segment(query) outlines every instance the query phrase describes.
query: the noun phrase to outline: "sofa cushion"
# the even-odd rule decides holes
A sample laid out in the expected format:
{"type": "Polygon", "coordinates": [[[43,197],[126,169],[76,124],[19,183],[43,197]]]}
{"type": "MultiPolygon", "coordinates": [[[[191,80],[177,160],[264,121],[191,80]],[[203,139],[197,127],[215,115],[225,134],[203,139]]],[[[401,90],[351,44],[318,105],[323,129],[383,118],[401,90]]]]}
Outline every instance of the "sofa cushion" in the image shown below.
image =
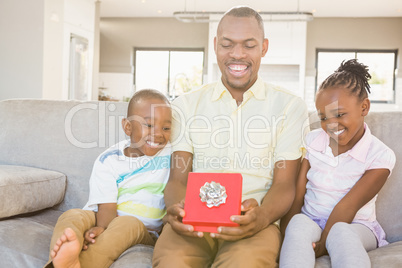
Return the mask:
{"type": "Polygon", "coordinates": [[[123,268],[127,267],[146,268],[152,268],[152,266],[153,246],[139,244],[131,247],[121,254],[119,258],[109,267],[111,268],[123,268]]]}
{"type": "Polygon", "coordinates": [[[16,216],[2,220],[0,220],[0,267],[13,267],[34,268],[43,267],[47,262],[49,258],[49,247],[54,227],[61,213],[63,212],[51,209],[45,209],[45,210],[38,212],[16,216]]]}
{"type": "MultiPolygon", "coordinates": [[[[381,268],[385,267],[389,268],[393,267],[397,268],[398,267],[402,267],[402,241],[392,243],[386,246],[381,247],[368,252],[369,257],[371,262],[371,268],[381,268]]],[[[331,266],[330,257],[328,255],[320,257],[316,261],[315,268],[330,268],[331,266]]]]}
{"type": "Polygon", "coordinates": [[[51,207],[61,202],[64,196],[66,185],[66,176],[61,173],[53,171],[36,168],[22,166],[4,165],[0,165],[0,218],[8,217],[16,215],[40,210],[51,207]]]}

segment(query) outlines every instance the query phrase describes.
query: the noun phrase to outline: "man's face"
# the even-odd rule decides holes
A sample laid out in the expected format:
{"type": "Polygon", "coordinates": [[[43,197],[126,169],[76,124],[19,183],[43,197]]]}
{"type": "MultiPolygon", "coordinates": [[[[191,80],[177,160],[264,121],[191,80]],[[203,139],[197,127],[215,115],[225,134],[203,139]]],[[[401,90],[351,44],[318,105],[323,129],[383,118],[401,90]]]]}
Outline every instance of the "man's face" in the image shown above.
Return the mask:
{"type": "Polygon", "coordinates": [[[228,90],[236,91],[240,90],[244,92],[253,85],[257,78],[260,65],[261,59],[266,53],[268,49],[268,40],[263,38],[262,30],[259,26],[257,20],[253,17],[242,17],[226,16],[221,22],[218,28],[217,35],[214,41],[215,51],[219,67],[222,74],[222,81],[228,90]]]}

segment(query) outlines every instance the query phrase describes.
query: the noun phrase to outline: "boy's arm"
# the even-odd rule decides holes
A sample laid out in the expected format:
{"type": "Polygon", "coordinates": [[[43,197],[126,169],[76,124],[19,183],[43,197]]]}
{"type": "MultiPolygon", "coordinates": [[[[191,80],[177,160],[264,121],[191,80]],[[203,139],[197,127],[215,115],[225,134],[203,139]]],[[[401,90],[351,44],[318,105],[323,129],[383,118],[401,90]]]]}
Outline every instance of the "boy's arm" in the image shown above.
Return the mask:
{"type": "Polygon", "coordinates": [[[96,226],[101,228],[106,229],[111,221],[117,216],[117,204],[115,203],[105,203],[103,204],[98,204],[98,211],[96,214],[96,226]]]}
{"type": "Polygon", "coordinates": [[[359,179],[349,192],[342,198],[334,208],[329,217],[320,239],[319,241],[313,244],[317,258],[318,257],[326,254],[326,249],[325,245],[328,234],[333,225],[338,222],[342,222],[351,223],[359,209],[369,202],[380,190],[385,183],[390,173],[389,169],[373,169],[365,172],[363,176],[359,179]]]}
{"type": "Polygon", "coordinates": [[[310,168],[310,165],[308,160],[307,159],[303,159],[296,184],[296,191],[295,198],[291,207],[289,211],[281,218],[280,225],[281,232],[283,236],[284,236],[286,228],[289,222],[294,215],[300,213],[302,207],[304,203],[304,198],[306,191],[307,177],[307,173],[310,168]]]}
{"type": "Polygon", "coordinates": [[[98,211],[96,214],[96,225],[85,232],[84,236],[85,240],[88,243],[84,243],[84,246],[89,243],[95,243],[95,238],[101,234],[107,228],[110,223],[117,215],[117,204],[115,203],[104,203],[102,204],[98,204],[98,211]]]}
{"type": "Polygon", "coordinates": [[[117,216],[117,204],[115,203],[106,203],[102,204],[98,204],[98,211],[96,214],[96,226],[91,228],[84,233],[84,239],[83,250],[86,250],[88,248],[88,244],[93,244],[96,240],[94,239],[106,230],[108,226],[113,219],[117,216]]]}
{"type": "Polygon", "coordinates": [[[186,191],[188,175],[192,170],[193,154],[188,152],[180,151],[175,151],[171,157],[171,167],[169,179],[164,192],[164,198],[167,209],[167,213],[164,219],[164,221],[169,223],[174,231],[180,234],[190,236],[202,236],[202,233],[198,232],[194,232],[193,226],[183,224],[181,219],[185,216],[184,206],[184,202],[186,191]]]}

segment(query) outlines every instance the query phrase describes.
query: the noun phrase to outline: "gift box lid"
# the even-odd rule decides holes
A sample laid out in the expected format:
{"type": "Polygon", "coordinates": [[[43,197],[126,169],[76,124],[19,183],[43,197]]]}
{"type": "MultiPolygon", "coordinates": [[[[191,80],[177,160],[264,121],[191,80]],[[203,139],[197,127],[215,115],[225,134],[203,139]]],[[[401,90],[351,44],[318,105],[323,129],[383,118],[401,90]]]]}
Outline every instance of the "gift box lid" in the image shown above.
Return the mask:
{"type": "Polygon", "coordinates": [[[182,223],[193,225],[195,231],[210,232],[217,232],[217,227],[222,226],[237,226],[239,225],[229,220],[231,215],[240,215],[241,211],[242,183],[242,175],[239,173],[204,173],[190,172],[188,177],[185,201],[184,209],[186,213],[182,223]]]}

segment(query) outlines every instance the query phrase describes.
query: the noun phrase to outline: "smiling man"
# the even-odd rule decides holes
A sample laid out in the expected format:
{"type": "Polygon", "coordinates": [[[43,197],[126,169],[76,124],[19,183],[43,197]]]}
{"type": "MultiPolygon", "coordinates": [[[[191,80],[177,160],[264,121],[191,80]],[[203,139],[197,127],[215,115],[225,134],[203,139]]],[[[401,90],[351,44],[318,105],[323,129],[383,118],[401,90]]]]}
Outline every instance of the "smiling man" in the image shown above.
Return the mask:
{"type": "Polygon", "coordinates": [[[167,209],[166,224],[154,249],[153,267],[276,267],[281,241],[280,231],[276,223],[289,209],[295,196],[295,182],[300,160],[304,125],[307,121],[307,109],[303,101],[286,90],[266,83],[258,75],[261,59],[268,52],[268,40],[264,35],[264,26],[261,16],[251,8],[241,6],[233,8],[224,14],[219,24],[214,44],[218,64],[222,75],[220,81],[206,85],[197,90],[176,99],[173,103],[173,119],[171,140],[173,148],[169,181],[165,190],[165,201],[167,209]],[[185,215],[184,203],[187,181],[189,172],[220,172],[241,173],[243,178],[241,215],[233,215],[230,220],[238,224],[238,227],[218,227],[218,233],[204,233],[194,231],[194,226],[183,224],[182,219],[185,215]]]}

